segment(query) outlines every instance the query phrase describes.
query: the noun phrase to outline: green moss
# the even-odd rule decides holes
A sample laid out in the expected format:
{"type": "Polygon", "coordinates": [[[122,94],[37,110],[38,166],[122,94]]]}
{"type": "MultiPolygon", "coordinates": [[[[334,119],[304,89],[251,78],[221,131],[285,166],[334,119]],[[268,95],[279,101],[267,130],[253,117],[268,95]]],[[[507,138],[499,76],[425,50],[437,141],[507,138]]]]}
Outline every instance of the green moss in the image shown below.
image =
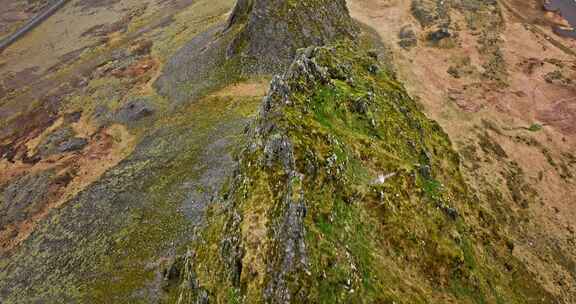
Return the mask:
{"type": "MultiPolygon", "coordinates": [[[[153,282],[160,271],[159,267],[152,267],[173,245],[168,240],[176,241],[176,253],[183,254],[188,247],[179,240],[193,233],[190,221],[184,218],[179,209],[185,197],[183,183],[197,180],[202,172],[199,168],[202,155],[209,153],[205,149],[214,139],[213,130],[223,122],[230,124],[236,120],[241,121],[255,112],[259,100],[247,98],[240,99],[220,98],[207,98],[194,105],[176,112],[168,118],[158,121],[157,126],[179,136],[185,136],[185,142],[179,142],[184,148],[183,153],[178,154],[165,165],[163,169],[155,172],[154,177],[146,179],[142,188],[143,195],[152,202],[144,208],[136,209],[129,218],[125,219],[126,224],[122,230],[114,234],[112,243],[106,256],[100,261],[98,272],[112,279],[98,279],[86,290],[87,298],[99,303],[110,302],[138,301],[139,297],[134,298],[134,292],[142,289],[153,282]]],[[[166,294],[166,299],[177,299],[179,295],[179,288],[166,294]]],[[[237,138],[229,137],[231,150],[240,136],[240,132],[236,132],[237,138]]],[[[161,153],[167,147],[159,146],[157,152],[161,153]]]]}
{"type": "Polygon", "coordinates": [[[445,133],[436,124],[425,117],[399,83],[382,69],[372,69],[376,62],[349,42],[308,51],[311,60],[321,68],[304,73],[292,70],[284,80],[287,89],[278,89],[267,99],[270,109],[260,115],[251,140],[239,158],[239,170],[223,201],[213,206],[214,219],[195,248],[200,254],[194,267],[201,285],[217,303],[227,299],[229,288],[236,288],[245,303],[262,303],[273,297],[273,290],[287,292],[295,302],[340,303],[443,303],[447,301],[462,303],[525,303],[523,296],[528,289],[548,300],[548,295],[530,277],[510,253],[509,246],[499,230],[497,219],[479,209],[460,172],[460,161],[445,133]],[[283,226],[290,211],[299,202],[304,202],[306,210],[301,229],[296,218],[290,218],[293,226],[283,226]],[[243,256],[230,268],[230,252],[222,253],[223,240],[235,240],[236,250],[243,256]],[[298,233],[286,238],[277,228],[304,230],[305,255],[297,250],[298,233]],[[528,277],[520,282],[504,270],[510,263],[528,277]],[[282,249],[292,243],[293,255],[287,255],[282,249]],[[281,261],[297,256],[291,267],[281,261]],[[276,142],[282,142],[287,150],[275,150],[276,142]],[[327,79],[312,73],[326,71],[327,79]],[[232,278],[237,271],[241,272],[239,281],[232,278]],[[278,274],[285,274],[282,281],[278,281],[278,274]]]}
{"type": "Polygon", "coordinates": [[[531,126],[526,129],[532,132],[537,132],[543,129],[542,125],[538,124],[539,123],[535,123],[531,125],[529,125],[531,126]]]}

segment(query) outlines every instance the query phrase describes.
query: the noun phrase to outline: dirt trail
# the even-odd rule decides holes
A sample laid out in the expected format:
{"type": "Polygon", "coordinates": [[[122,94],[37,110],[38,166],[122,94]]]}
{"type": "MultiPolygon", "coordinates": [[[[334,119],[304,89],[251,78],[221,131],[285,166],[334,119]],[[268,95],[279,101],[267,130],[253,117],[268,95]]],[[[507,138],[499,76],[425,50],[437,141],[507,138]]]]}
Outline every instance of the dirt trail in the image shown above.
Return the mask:
{"type": "Polygon", "coordinates": [[[238,83],[216,92],[211,95],[213,97],[236,97],[234,98],[243,97],[264,97],[268,91],[269,85],[269,79],[262,79],[258,80],[251,80],[247,82],[238,83]]]}

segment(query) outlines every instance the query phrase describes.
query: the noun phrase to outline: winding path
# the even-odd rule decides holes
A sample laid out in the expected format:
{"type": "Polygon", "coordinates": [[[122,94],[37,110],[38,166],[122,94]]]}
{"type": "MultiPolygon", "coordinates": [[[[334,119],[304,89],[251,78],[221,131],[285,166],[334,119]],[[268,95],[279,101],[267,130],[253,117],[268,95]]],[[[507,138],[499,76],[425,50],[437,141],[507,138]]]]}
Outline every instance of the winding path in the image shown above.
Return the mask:
{"type": "Polygon", "coordinates": [[[66,4],[70,0],[56,0],[53,4],[48,6],[41,12],[28,21],[27,23],[18,30],[0,41],[0,53],[2,52],[12,44],[44,21],[51,16],[66,4]]]}

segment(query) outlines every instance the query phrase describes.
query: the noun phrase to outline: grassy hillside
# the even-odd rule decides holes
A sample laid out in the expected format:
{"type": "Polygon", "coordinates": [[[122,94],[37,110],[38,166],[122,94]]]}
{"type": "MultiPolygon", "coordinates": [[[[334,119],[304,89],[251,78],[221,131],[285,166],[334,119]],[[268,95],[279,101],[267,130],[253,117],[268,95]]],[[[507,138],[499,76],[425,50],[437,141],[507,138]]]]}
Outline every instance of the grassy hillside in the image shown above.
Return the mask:
{"type": "Polygon", "coordinates": [[[446,135],[436,123],[426,118],[398,82],[381,69],[376,59],[347,42],[333,46],[303,50],[285,74],[272,80],[270,92],[263,102],[259,115],[249,132],[249,140],[239,157],[239,167],[219,199],[210,208],[206,228],[195,245],[172,265],[172,292],[185,301],[203,299],[218,303],[491,303],[551,303],[551,298],[511,254],[514,245],[499,231],[497,219],[479,207],[478,198],[470,192],[460,173],[459,159],[446,135]]]}
{"type": "MultiPolygon", "coordinates": [[[[569,208],[572,181],[575,159],[570,152],[560,158],[553,141],[571,141],[571,136],[547,136],[554,125],[511,121],[509,112],[498,112],[504,120],[494,124],[484,112],[462,112],[472,108],[456,98],[485,103],[484,90],[518,99],[529,95],[507,89],[518,82],[516,69],[538,69],[538,63],[514,64],[505,62],[514,50],[502,36],[511,27],[497,2],[474,0],[460,2],[419,0],[383,4],[378,0],[237,0],[184,0],[162,1],[119,0],[91,1],[74,1],[4,53],[0,63],[0,303],[560,303],[571,303],[576,275],[573,259],[574,230],[560,221],[539,218],[533,211],[558,201],[569,208]],[[467,80],[475,81],[458,92],[445,89],[467,80]],[[364,25],[350,18],[348,7],[357,15],[364,25]],[[563,183],[548,178],[558,173],[563,183]],[[544,226],[570,231],[543,230],[544,226]]],[[[563,100],[549,117],[569,129],[568,100],[563,100]]],[[[549,60],[563,72],[547,74],[550,82],[563,82],[571,65],[549,60]]],[[[555,216],[570,217],[569,209],[553,209],[555,216]]],[[[510,100],[492,97],[495,105],[510,100]]]]}

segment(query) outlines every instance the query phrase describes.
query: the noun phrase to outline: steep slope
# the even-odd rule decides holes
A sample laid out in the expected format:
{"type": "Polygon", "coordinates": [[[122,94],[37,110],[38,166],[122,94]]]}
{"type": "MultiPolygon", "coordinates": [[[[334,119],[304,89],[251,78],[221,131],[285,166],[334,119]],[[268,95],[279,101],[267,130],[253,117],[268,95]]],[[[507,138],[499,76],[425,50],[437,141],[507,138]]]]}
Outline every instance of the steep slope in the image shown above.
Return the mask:
{"type": "Polygon", "coordinates": [[[239,32],[229,47],[227,54],[229,58],[240,55],[245,62],[245,69],[258,72],[279,73],[289,65],[294,57],[296,50],[303,47],[323,45],[337,39],[356,37],[357,31],[356,27],[349,15],[345,0],[282,1],[239,0],[228,22],[227,30],[238,30],[239,32]]]}
{"type": "Polygon", "coordinates": [[[555,35],[550,26],[556,23],[542,8],[542,0],[457,1],[414,0],[410,1],[349,0],[351,15],[373,28],[391,48],[398,77],[405,85],[410,94],[421,102],[425,113],[440,124],[453,141],[456,150],[462,155],[464,175],[484,202],[483,206],[493,214],[515,244],[514,255],[523,261],[548,290],[560,299],[560,303],[576,303],[576,177],[576,128],[576,87],[573,80],[576,76],[576,40],[555,35]]]}
{"type": "Polygon", "coordinates": [[[266,0],[241,0],[237,3],[226,24],[220,24],[200,35],[191,41],[175,55],[165,67],[161,76],[155,84],[158,91],[175,103],[200,96],[212,87],[214,83],[225,84],[256,74],[280,73],[290,64],[297,49],[313,45],[322,45],[341,38],[353,38],[358,32],[356,26],[350,17],[344,0],[333,1],[327,0],[302,1],[266,0]]]}
{"type": "Polygon", "coordinates": [[[196,244],[167,270],[172,280],[172,292],[184,302],[202,303],[549,303],[552,299],[511,254],[513,245],[497,226],[494,218],[482,208],[462,178],[458,156],[453,150],[447,136],[438,125],[424,116],[399,83],[381,69],[376,59],[347,41],[332,46],[304,49],[285,74],[274,79],[255,122],[249,131],[249,139],[239,158],[239,167],[221,196],[208,210],[209,221],[196,244]]]}
{"type": "MultiPolygon", "coordinates": [[[[0,117],[0,303],[61,302],[102,303],[156,303],[165,299],[163,267],[176,254],[184,252],[205,219],[204,210],[234,166],[232,151],[244,138],[242,131],[257,109],[267,77],[252,79],[248,64],[240,60],[242,52],[228,59],[225,52],[244,27],[236,22],[226,32],[228,15],[234,4],[231,0],[125,1],[75,1],[3,53],[0,117]],[[55,28],[75,39],[51,40],[55,28]],[[57,52],[48,52],[32,46],[54,43],[57,52]],[[74,30],[68,31],[67,24],[75,24],[74,30]],[[163,88],[177,88],[173,92],[163,88]]],[[[301,14],[318,15],[320,6],[305,7],[293,2],[299,10],[291,11],[291,18],[301,14]]],[[[346,17],[352,32],[353,26],[342,2],[332,7],[340,9],[338,20],[346,17]]],[[[279,13],[284,11],[284,1],[274,1],[279,13]]],[[[293,45],[292,52],[310,41],[303,40],[293,45]]],[[[265,22],[272,23],[278,15],[271,15],[265,22]]],[[[303,31],[293,27],[294,38],[303,31]]],[[[325,34],[326,39],[337,39],[333,34],[325,34]]],[[[306,26],[322,27],[310,21],[306,26]]]]}
{"type": "MultiPolygon", "coordinates": [[[[375,34],[354,23],[343,0],[239,0],[234,7],[234,0],[77,0],[0,57],[2,81],[0,88],[0,303],[531,303],[571,303],[570,298],[550,291],[533,264],[518,258],[519,247],[532,240],[519,239],[533,223],[522,216],[526,206],[535,206],[536,191],[525,184],[522,168],[510,160],[499,174],[517,206],[512,210],[497,187],[490,184],[478,186],[467,178],[477,165],[476,152],[492,162],[495,156],[507,160],[509,154],[486,132],[479,138],[483,148],[465,154],[462,162],[442,128],[425,116],[419,102],[411,98],[397,78],[387,71],[392,59],[381,56],[379,41],[369,41],[375,34]],[[72,39],[52,39],[69,33],[64,24],[73,24],[72,39]],[[265,97],[271,74],[282,74],[274,78],[265,97]],[[509,234],[511,226],[521,232],[509,234]]],[[[424,4],[424,27],[444,38],[450,18],[443,9],[452,1],[414,0],[415,4],[424,4]]],[[[472,26],[500,31],[503,24],[474,18],[499,15],[495,1],[466,0],[472,26]]],[[[574,269],[572,259],[560,250],[555,255],[543,257],[538,267],[574,269]]],[[[479,36],[489,45],[482,62],[500,63],[498,32],[479,36]]],[[[498,82],[507,78],[497,64],[486,64],[486,80],[498,82]]],[[[439,58],[449,50],[455,37],[431,45],[439,58]]],[[[414,56],[416,64],[399,67],[422,71],[420,57],[414,56]]],[[[422,84],[437,84],[440,78],[419,78],[422,84]]],[[[379,10],[373,11],[375,18],[397,15],[379,10]]],[[[407,29],[408,44],[421,41],[407,29]]],[[[439,101],[422,97],[421,103],[430,106],[439,101]]],[[[449,136],[463,134],[448,124],[449,136]]]]}

